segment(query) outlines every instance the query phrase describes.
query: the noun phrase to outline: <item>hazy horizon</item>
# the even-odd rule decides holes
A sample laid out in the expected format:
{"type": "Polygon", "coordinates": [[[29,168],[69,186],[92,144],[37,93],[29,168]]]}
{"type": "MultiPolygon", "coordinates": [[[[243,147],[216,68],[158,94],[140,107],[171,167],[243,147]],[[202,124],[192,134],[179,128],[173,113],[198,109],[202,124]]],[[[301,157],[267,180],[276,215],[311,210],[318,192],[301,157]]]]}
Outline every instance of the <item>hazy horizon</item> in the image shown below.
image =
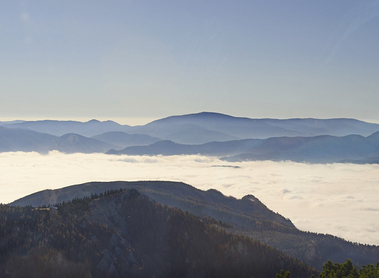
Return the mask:
{"type": "MultiPolygon", "coordinates": [[[[87,122],[94,119],[101,121],[106,121],[110,120],[122,125],[127,125],[131,126],[144,125],[156,120],[172,116],[186,115],[184,114],[176,114],[174,115],[166,115],[161,118],[133,117],[122,118],[101,118],[103,117],[98,118],[92,117],[94,118],[88,117],[26,117],[22,118],[6,117],[0,117],[0,122],[15,121],[19,120],[24,121],[38,121],[49,120],[66,121],[70,121],[87,122]]],[[[356,118],[351,118],[354,119],[370,123],[375,123],[379,124],[379,120],[375,120],[356,118]]],[[[251,119],[293,119],[291,118],[287,118],[281,117],[277,118],[271,117],[257,117],[251,119]]],[[[247,116],[241,115],[235,115],[211,111],[217,113],[224,114],[235,117],[241,117],[252,118],[247,116]]],[[[326,119],[330,119],[332,118],[312,117],[308,117],[292,117],[295,118],[300,118],[307,119],[305,118],[326,119]]],[[[200,111],[198,112],[187,113],[190,114],[194,114],[202,112],[212,112],[210,111],[200,111]]],[[[345,117],[335,117],[338,118],[347,118],[345,117]]]]}

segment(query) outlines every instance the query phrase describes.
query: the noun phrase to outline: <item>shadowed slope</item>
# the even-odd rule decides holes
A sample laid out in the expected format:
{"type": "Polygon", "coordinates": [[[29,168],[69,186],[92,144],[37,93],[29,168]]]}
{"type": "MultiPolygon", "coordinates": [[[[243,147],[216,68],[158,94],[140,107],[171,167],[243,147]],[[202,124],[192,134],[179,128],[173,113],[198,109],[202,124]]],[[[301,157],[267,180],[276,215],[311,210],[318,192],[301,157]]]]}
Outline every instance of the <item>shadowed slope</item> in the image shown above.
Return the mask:
{"type": "Polygon", "coordinates": [[[90,198],[78,199],[57,206],[57,210],[11,207],[0,205],[0,230],[2,236],[0,242],[0,275],[7,273],[15,277],[24,277],[31,273],[37,277],[88,277],[88,271],[95,277],[247,277],[272,277],[283,268],[291,272],[292,277],[308,277],[316,271],[287,255],[257,241],[225,232],[213,219],[201,219],[178,209],[160,205],[134,189],[124,191],[108,191],[100,196],[93,194],[90,198]]]}

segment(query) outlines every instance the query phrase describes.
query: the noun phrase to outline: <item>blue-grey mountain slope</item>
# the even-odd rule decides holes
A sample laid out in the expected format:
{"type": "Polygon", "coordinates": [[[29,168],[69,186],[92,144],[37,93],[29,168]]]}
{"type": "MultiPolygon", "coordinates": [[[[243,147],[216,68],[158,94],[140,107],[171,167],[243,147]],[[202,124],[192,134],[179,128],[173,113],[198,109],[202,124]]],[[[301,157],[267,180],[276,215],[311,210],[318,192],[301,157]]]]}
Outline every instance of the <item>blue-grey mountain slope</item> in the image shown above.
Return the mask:
{"type": "Polygon", "coordinates": [[[28,130],[18,129],[13,129],[0,126],[0,152],[20,151],[29,152],[34,151],[42,153],[47,153],[50,149],[51,143],[56,137],[52,135],[48,134],[40,133],[28,130]]]}
{"type": "Polygon", "coordinates": [[[379,151],[378,153],[372,156],[362,159],[352,159],[342,160],[341,162],[345,163],[360,164],[379,164],[379,151]]]}
{"type": "Polygon", "coordinates": [[[307,136],[327,135],[338,136],[344,136],[352,134],[356,134],[364,136],[368,136],[373,133],[379,130],[379,124],[368,123],[354,119],[345,118],[325,119],[303,118],[296,118],[292,119],[261,119],[265,122],[273,126],[275,126],[301,133],[307,136]]]}
{"type": "MultiPolygon", "coordinates": [[[[376,151],[369,156],[359,159],[356,158],[352,159],[348,159],[341,161],[346,163],[363,164],[379,164],[379,151],[377,148],[376,151]]],[[[378,145],[379,139],[379,132],[377,132],[367,137],[367,140],[373,144],[376,145],[378,145]]]]}
{"type": "Polygon", "coordinates": [[[132,128],[132,132],[135,133],[146,134],[155,137],[161,138],[167,140],[173,141],[177,143],[186,144],[201,144],[214,141],[228,141],[238,139],[232,132],[227,133],[219,132],[197,124],[188,123],[180,121],[176,122],[163,120],[158,120],[143,126],[132,128]]]}
{"type": "Polygon", "coordinates": [[[213,142],[197,145],[192,145],[178,144],[171,141],[160,141],[148,146],[138,146],[128,147],[119,151],[111,150],[106,153],[110,154],[147,155],[188,155],[195,154],[215,156],[222,156],[224,160],[233,162],[240,161],[265,160],[280,161],[288,160],[297,162],[320,163],[351,162],[357,161],[358,164],[364,161],[375,163],[375,158],[379,153],[379,131],[367,137],[356,135],[351,135],[340,137],[327,135],[311,137],[277,137],[265,139],[254,139],[236,140],[224,142],[213,142]]]}
{"type": "MultiPolygon", "coordinates": [[[[379,125],[364,122],[352,119],[289,119],[285,120],[271,119],[255,119],[234,117],[216,113],[204,112],[200,113],[178,116],[173,116],[155,121],[145,125],[132,127],[115,123],[111,121],[101,122],[94,119],[88,122],[62,121],[34,121],[16,122],[4,124],[5,128],[22,129],[59,136],[66,134],[77,134],[104,142],[104,147],[96,147],[96,152],[105,152],[111,148],[118,150],[125,154],[171,155],[176,154],[199,154],[223,156],[232,161],[247,160],[283,160],[304,161],[314,163],[325,163],[343,161],[363,161],[367,158],[372,157],[369,161],[375,161],[377,139],[373,137],[363,138],[379,130],[379,125]],[[159,139],[166,141],[158,143],[159,139]],[[127,147],[133,148],[121,150],[127,147]]],[[[1,142],[3,151],[9,150],[44,151],[51,149],[36,137],[28,147],[6,148],[10,140],[1,142]]],[[[88,143],[82,143],[83,151],[78,148],[74,151],[87,153],[91,150],[83,147],[88,143]]],[[[81,138],[82,142],[89,138],[81,138]]],[[[55,146],[60,146],[56,141],[55,146]]],[[[25,140],[21,138],[16,140],[25,140]]]]}
{"type": "Polygon", "coordinates": [[[285,252],[314,267],[321,270],[324,263],[329,260],[342,263],[348,258],[359,264],[371,264],[377,262],[379,255],[379,247],[352,243],[333,236],[299,231],[289,220],[269,209],[254,196],[248,195],[240,199],[225,196],[221,193],[215,190],[202,191],[184,183],[160,181],[118,182],[93,182],[71,186],[55,190],[46,190],[32,194],[13,202],[11,206],[38,206],[65,202],[93,194],[99,194],[105,191],[123,188],[134,188],[153,199],[157,202],[171,207],[175,207],[201,217],[213,217],[225,230],[235,234],[244,235],[260,241],[285,252]]]}
{"type": "Polygon", "coordinates": [[[121,148],[125,148],[131,146],[141,146],[148,145],[152,144],[161,140],[160,138],[152,137],[148,135],[142,134],[130,134],[120,131],[110,131],[112,132],[108,132],[98,135],[94,136],[91,138],[95,139],[114,145],[120,146],[121,148]]]}
{"type": "Polygon", "coordinates": [[[116,146],[103,142],[92,138],[88,138],[78,134],[70,133],[57,138],[53,140],[51,146],[51,150],[57,150],[64,153],[103,153],[116,146]]]}
{"type": "Polygon", "coordinates": [[[119,151],[113,150],[108,151],[107,154],[116,154],[139,155],[186,155],[193,155],[198,154],[202,155],[219,156],[223,156],[243,153],[251,150],[258,147],[262,144],[263,140],[257,139],[247,139],[243,140],[237,140],[222,142],[212,142],[199,145],[193,145],[179,144],[168,140],[162,141],[157,142],[148,146],[131,146],[119,151]]]}
{"type": "MultiPolygon", "coordinates": [[[[127,125],[123,125],[110,121],[101,122],[96,120],[92,120],[87,122],[67,121],[53,121],[49,120],[39,121],[10,122],[1,124],[10,128],[21,128],[54,135],[59,136],[69,133],[74,133],[89,137],[97,136],[107,132],[124,132],[130,134],[142,134],[161,139],[183,144],[202,144],[214,141],[226,141],[242,139],[265,139],[275,137],[312,137],[320,135],[345,136],[352,134],[367,136],[379,130],[379,124],[369,123],[352,119],[314,119],[310,118],[302,119],[256,119],[239,117],[235,117],[218,113],[203,112],[201,113],[191,114],[176,116],[172,116],[154,121],[145,125],[132,127],[127,125]]],[[[142,142],[132,144],[136,145],[144,145],[148,142],[142,142]]],[[[126,147],[127,143],[121,146],[126,147]]]]}
{"type": "Polygon", "coordinates": [[[331,163],[366,159],[378,153],[379,149],[379,140],[373,140],[375,137],[365,137],[358,135],[351,135],[340,137],[325,135],[324,136],[308,137],[292,137],[270,138],[265,140],[259,147],[238,155],[224,158],[225,160],[230,161],[265,160],[281,161],[288,160],[297,162],[320,163],[331,163]]]}
{"type": "MultiPolygon", "coordinates": [[[[207,139],[207,141],[201,138],[200,129],[197,134],[198,138],[197,141],[190,139],[178,141],[171,136],[177,132],[183,132],[187,129],[193,129],[195,126],[204,130],[216,132],[226,135],[232,136],[236,139],[264,139],[272,137],[280,137],[311,136],[324,135],[343,136],[351,134],[355,134],[367,136],[379,130],[379,124],[368,123],[352,119],[314,119],[310,118],[306,119],[256,119],[236,117],[218,113],[203,112],[201,113],[176,116],[172,116],[154,121],[144,126],[137,127],[133,127],[131,131],[150,135],[180,143],[191,144],[199,144],[214,141],[225,141],[229,139],[223,139],[214,137],[213,140],[207,139]]],[[[196,134],[192,136],[196,137],[196,134]]]]}
{"type": "Polygon", "coordinates": [[[137,127],[132,129],[133,131],[150,135],[184,144],[200,144],[213,141],[225,141],[237,139],[256,138],[266,138],[283,134],[294,136],[300,135],[300,133],[273,126],[262,121],[246,118],[238,118],[222,114],[205,112],[201,113],[177,116],[172,116],[154,121],[144,126],[137,127]],[[176,137],[177,134],[186,134],[179,138],[176,137]],[[191,136],[188,138],[183,136],[191,136]]]}
{"type": "Polygon", "coordinates": [[[24,122],[23,120],[16,120],[12,121],[0,121],[0,126],[4,126],[14,124],[18,124],[24,122]]]}
{"type": "Polygon", "coordinates": [[[94,139],[85,137],[77,134],[66,134],[60,137],[28,130],[12,128],[0,127],[0,152],[13,152],[17,151],[30,152],[34,151],[40,153],[45,154],[53,150],[57,150],[64,153],[104,153],[110,149],[117,148],[117,146],[94,139]]]}
{"type": "Polygon", "coordinates": [[[5,127],[14,128],[18,128],[32,130],[37,132],[46,133],[57,136],[61,136],[68,133],[74,133],[79,134],[83,136],[89,137],[101,134],[106,132],[113,131],[127,131],[131,128],[126,125],[121,125],[115,122],[111,121],[105,121],[91,120],[87,122],[69,121],[44,120],[40,121],[26,121],[19,123],[9,124],[5,127]]]}

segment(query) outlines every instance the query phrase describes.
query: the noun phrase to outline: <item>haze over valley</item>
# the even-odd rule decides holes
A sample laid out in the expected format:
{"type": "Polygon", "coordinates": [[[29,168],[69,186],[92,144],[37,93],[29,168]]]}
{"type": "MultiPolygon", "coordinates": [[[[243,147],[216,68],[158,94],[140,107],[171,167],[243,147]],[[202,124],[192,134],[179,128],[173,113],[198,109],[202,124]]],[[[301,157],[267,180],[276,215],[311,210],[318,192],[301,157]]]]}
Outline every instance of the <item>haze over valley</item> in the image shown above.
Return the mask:
{"type": "Polygon", "coordinates": [[[245,162],[231,163],[204,156],[129,156],[125,155],[117,156],[101,154],[64,154],[52,151],[49,155],[17,152],[0,154],[1,183],[0,187],[2,192],[0,202],[8,203],[29,194],[46,189],[53,189],[90,181],[135,180],[163,180],[182,181],[203,190],[214,188],[225,194],[240,198],[248,194],[254,195],[271,209],[290,219],[299,229],[336,235],[353,241],[371,244],[379,244],[378,237],[379,230],[377,224],[379,196],[378,192],[379,176],[378,165],[330,164],[320,164],[314,165],[289,162],[245,162]],[[216,166],[235,166],[233,167],[214,167],[216,166]]]}

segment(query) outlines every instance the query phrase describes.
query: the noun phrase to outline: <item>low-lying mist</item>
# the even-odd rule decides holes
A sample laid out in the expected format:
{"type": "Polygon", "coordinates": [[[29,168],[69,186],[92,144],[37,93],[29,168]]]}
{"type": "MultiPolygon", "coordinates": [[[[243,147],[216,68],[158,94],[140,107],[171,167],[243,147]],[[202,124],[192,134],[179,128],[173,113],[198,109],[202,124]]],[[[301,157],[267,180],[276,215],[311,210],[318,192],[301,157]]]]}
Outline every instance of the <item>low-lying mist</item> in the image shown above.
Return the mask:
{"type": "Polygon", "coordinates": [[[161,180],[182,181],[203,190],[214,188],[225,194],[239,198],[252,193],[271,209],[289,218],[299,229],[315,232],[332,234],[356,242],[379,245],[379,169],[379,165],[332,164],[323,165],[319,164],[314,165],[289,162],[251,162],[229,163],[214,158],[201,156],[172,156],[168,157],[158,156],[154,157],[140,156],[116,156],[100,154],[64,154],[52,151],[49,155],[40,155],[36,153],[0,153],[0,203],[7,203],[24,196],[45,189],[54,189],[89,181],[138,180],[161,180]]]}

